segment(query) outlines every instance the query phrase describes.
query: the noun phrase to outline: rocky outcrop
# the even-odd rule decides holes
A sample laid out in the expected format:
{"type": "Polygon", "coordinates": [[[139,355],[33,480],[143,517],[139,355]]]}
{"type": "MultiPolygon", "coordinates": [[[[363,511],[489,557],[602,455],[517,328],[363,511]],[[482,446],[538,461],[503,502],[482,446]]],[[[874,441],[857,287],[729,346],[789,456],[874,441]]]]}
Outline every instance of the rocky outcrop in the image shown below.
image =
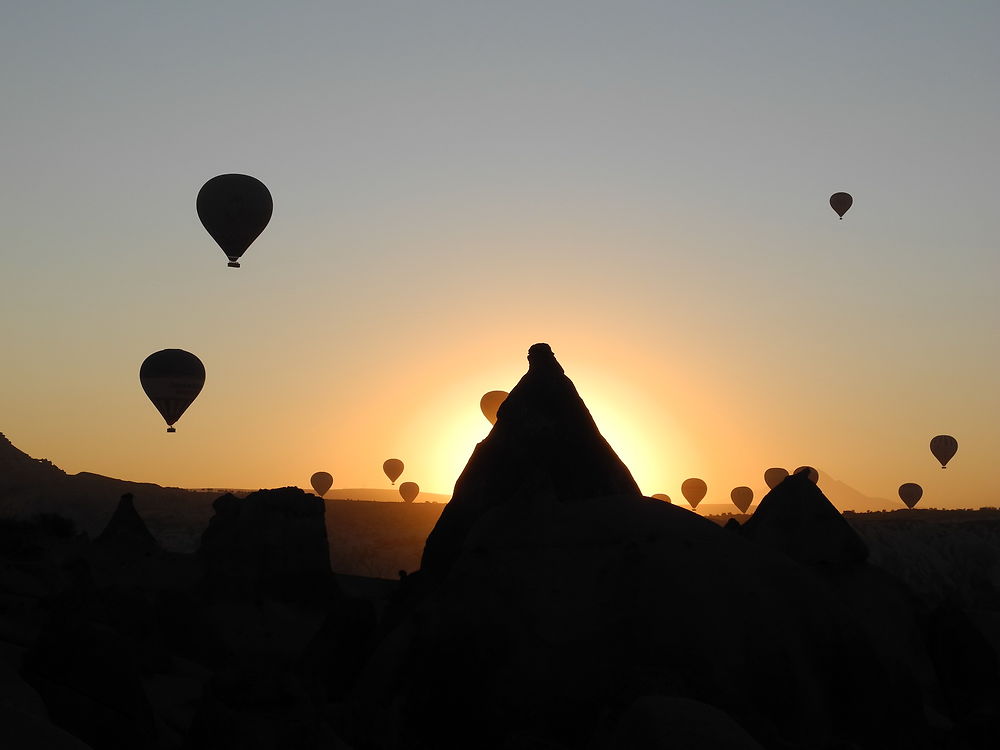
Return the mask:
{"type": "Polygon", "coordinates": [[[95,545],[126,555],[134,555],[151,554],[159,550],[159,546],[134,507],[134,499],[131,493],[123,494],[116,509],[104,530],[95,540],[95,545]]]}
{"type": "Polygon", "coordinates": [[[774,549],[798,562],[806,564],[848,564],[865,562],[868,555],[867,546],[841,514],[823,494],[819,487],[810,480],[805,471],[787,477],[765,496],[754,514],[742,526],[741,533],[754,542],[774,549]]]}
{"type": "Polygon", "coordinates": [[[558,747],[588,747],[598,738],[660,737],[666,729],[655,716],[680,705],[674,699],[696,700],[732,718],[729,735],[734,746],[823,747],[852,742],[861,747],[930,747],[920,689],[896,652],[887,655],[836,590],[801,560],[853,563],[864,559],[864,547],[815,487],[799,488],[797,479],[775,494],[753,542],[742,529],[726,530],[685,509],[642,497],[624,466],[601,436],[579,395],[545,345],[531,347],[529,371],[502,406],[492,434],[477,447],[424,551],[425,570],[415,577],[393,630],[386,634],[359,683],[359,695],[384,702],[387,689],[400,709],[401,746],[446,748],[467,746],[472,736],[482,748],[515,747],[529,741],[558,747]],[[812,556],[791,540],[797,536],[817,549],[812,556]]]}
{"type": "Polygon", "coordinates": [[[427,540],[421,564],[421,569],[434,576],[445,575],[458,555],[465,538],[474,525],[496,507],[528,497],[536,491],[543,491],[560,502],[577,502],[596,497],[624,494],[641,494],[628,469],[600,433],[589,411],[547,344],[539,343],[530,347],[528,354],[529,369],[499,408],[497,420],[489,435],[476,447],[465,469],[457,481],[453,495],[427,540]]]}
{"type": "Polygon", "coordinates": [[[199,555],[205,567],[206,583],[216,591],[233,595],[266,595],[279,599],[299,599],[325,595],[332,582],[322,500],[297,488],[287,488],[257,491],[242,499],[229,494],[219,497],[213,505],[215,513],[202,537],[199,555]]]}

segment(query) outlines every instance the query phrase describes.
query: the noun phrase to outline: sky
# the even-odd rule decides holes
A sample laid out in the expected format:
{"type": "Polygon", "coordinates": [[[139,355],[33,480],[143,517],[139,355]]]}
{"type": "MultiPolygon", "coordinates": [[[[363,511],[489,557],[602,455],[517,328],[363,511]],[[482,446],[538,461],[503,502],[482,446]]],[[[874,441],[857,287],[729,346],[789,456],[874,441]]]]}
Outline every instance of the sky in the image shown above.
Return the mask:
{"type": "Polygon", "coordinates": [[[1000,505],[994,465],[1000,446],[1000,300],[996,197],[1000,192],[1000,4],[993,2],[470,2],[179,2],[155,4],[8,2],[0,26],[0,357],[0,428],[20,449],[64,468],[181,487],[305,486],[314,470],[330,471],[337,487],[383,487],[382,460],[397,456],[424,491],[448,493],[474,447],[490,430],[477,405],[486,390],[510,390],[525,370],[528,346],[547,341],[643,491],[678,496],[681,481],[695,475],[709,482],[707,503],[728,501],[730,488],[748,484],[761,496],[764,468],[810,464],[872,497],[894,498],[903,481],[924,485],[923,507],[1000,505]],[[205,180],[229,171],[253,175],[269,186],[276,207],[267,228],[233,270],[196,217],[195,196],[205,180]],[[206,388],[170,434],[138,384],[138,367],[148,354],[166,347],[188,349],[206,364],[206,388]],[[958,438],[959,453],[943,473],[927,450],[930,438],[942,432],[958,438]],[[840,222],[827,201],[838,190],[852,193],[855,204],[840,222]]]}

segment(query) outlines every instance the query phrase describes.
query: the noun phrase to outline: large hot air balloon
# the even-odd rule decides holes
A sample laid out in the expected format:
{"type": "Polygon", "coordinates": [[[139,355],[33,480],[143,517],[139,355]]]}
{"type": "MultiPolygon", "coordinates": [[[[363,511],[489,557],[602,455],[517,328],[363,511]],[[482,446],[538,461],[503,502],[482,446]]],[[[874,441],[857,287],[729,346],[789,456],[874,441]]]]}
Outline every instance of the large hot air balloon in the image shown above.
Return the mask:
{"type": "Polygon", "coordinates": [[[734,504],[742,513],[746,513],[752,503],[754,494],[751,488],[744,486],[734,488],[731,492],[731,498],[734,504]]]}
{"type": "Polygon", "coordinates": [[[333,484],[333,477],[329,473],[320,471],[313,474],[310,480],[313,488],[318,497],[323,497],[333,484]]]}
{"type": "Polygon", "coordinates": [[[162,416],[168,426],[167,432],[172,433],[176,431],[173,426],[202,390],[206,374],[202,363],[194,354],[178,349],[165,349],[149,355],[142,363],[139,374],[141,385],[147,396],[162,416]]]}
{"type": "Polygon", "coordinates": [[[912,509],[922,497],[923,491],[921,486],[915,483],[904,483],[899,487],[898,492],[900,499],[905,503],[907,507],[912,509]]]}
{"type": "Polygon", "coordinates": [[[818,470],[810,466],[800,466],[794,470],[793,474],[798,474],[804,471],[807,472],[809,480],[815,484],[818,483],[819,475],[818,470]]]}
{"type": "Polygon", "coordinates": [[[830,196],[830,204],[834,211],[837,213],[841,220],[846,212],[850,209],[853,203],[853,199],[851,195],[845,192],[837,192],[830,196]]]}
{"type": "Polygon", "coordinates": [[[202,186],[197,197],[197,211],[203,225],[229,259],[228,267],[240,268],[238,260],[266,227],[272,215],[273,205],[271,194],[263,183],[251,176],[239,174],[224,174],[212,178],[202,186]]]}
{"type": "Polygon", "coordinates": [[[956,439],[949,435],[937,435],[930,442],[930,449],[935,458],[941,463],[941,468],[945,469],[947,464],[956,453],[958,449],[958,443],[956,439]]]}
{"type": "Polygon", "coordinates": [[[707,485],[703,480],[696,478],[689,478],[683,482],[681,487],[682,493],[692,508],[696,508],[697,506],[707,493],[707,485]]]}
{"type": "Polygon", "coordinates": [[[789,475],[789,473],[785,468],[774,467],[766,470],[764,474],[764,480],[769,489],[773,489],[789,475]]]}
{"type": "Polygon", "coordinates": [[[504,391],[490,391],[483,395],[480,404],[481,409],[484,415],[491,424],[495,424],[497,420],[497,411],[509,394],[504,391]]]}
{"type": "Polygon", "coordinates": [[[404,469],[404,465],[402,461],[398,459],[388,459],[383,464],[383,471],[390,480],[390,483],[394,485],[395,481],[402,473],[404,469]]]}
{"type": "Polygon", "coordinates": [[[653,498],[669,504],[672,504],[671,498],[667,494],[658,493],[650,496],[653,498]]]}
{"type": "Polygon", "coordinates": [[[407,503],[412,503],[419,493],[419,486],[414,482],[403,482],[399,487],[399,492],[403,500],[407,503]]]}

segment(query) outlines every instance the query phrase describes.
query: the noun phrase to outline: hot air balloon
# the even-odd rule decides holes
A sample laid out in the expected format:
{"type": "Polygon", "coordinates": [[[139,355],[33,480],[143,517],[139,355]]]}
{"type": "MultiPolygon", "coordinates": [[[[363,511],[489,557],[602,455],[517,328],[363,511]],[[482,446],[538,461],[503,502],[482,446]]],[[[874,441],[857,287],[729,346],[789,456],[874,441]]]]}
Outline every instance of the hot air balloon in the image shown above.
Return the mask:
{"type": "Polygon", "coordinates": [[[480,404],[481,409],[484,415],[491,424],[495,424],[497,420],[497,411],[509,394],[504,391],[490,391],[483,395],[480,404]]]}
{"type": "Polygon", "coordinates": [[[766,470],[764,474],[764,480],[769,489],[773,489],[790,474],[785,468],[774,467],[766,470]]]}
{"type": "Polygon", "coordinates": [[[212,178],[202,186],[196,200],[197,211],[201,222],[229,259],[228,267],[240,268],[238,260],[269,223],[273,209],[272,197],[266,186],[254,177],[240,174],[224,174],[212,178]]]}
{"type": "Polygon", "coordinates": [[[731,492],[731,498],[734,504],[741,512],[745,514],[751,505],[753,500],[754,494],[751,488],[744,486],[734,488],[731,492]]]}
{"type": "Polygon", "coordinates": [[[651,496],[653,498],[669,504],[672,504],[671,498],[667,494],[658,493],[651,496]]]}
{"type": "Polygon", "coordinates": [[[707,493],[707,485],[703,480],[696,478],[689,478],[682,483],[681,489],[683,495],[692,508],[696,508],[698,504],[704,498],[707,493]]]}
{"type": "Polygon", "coordinates": [[[809,480],[815,484],[818,483],[819,475],[818,471],[814,468],[810,466],[800,466],[794,470],[793,474],[798,474],[804,471],[807,472],[809,480]]]}
{"type": "Polygon", "coordinates": [[[194,354],[178,349],[165,349],[149,355],[142,363],[139,374],[141,385],[147,396],[163,417],[168,426],[167,432],[172,433],[176,431],[173,426],[202,390],[206,374],[202,363],[194,354]]]}
{"type": "Polygon", "coordinates": [[[837,192],[830,196],[830,204],[834,211],[837,213],[841,220],[846,212],[850,209],[853,203],[853,199],[851,195],[845,192],[837,192]]]}
{"type": "Polygon", "coordinates": [[[333,484],[333,477],[329,473],[320,471],[313,474],[310,480],[313,488],[318,497],[323,497],[333,484]]]}
{"type": "Polygon", "coordinates": [[[414,482],[403,482],[399,487],[399,492],[403,500],[407,503],[412,503],[419,493],[419,486],[414,482]]]}
{"type": "Polygon", "coordinates": [[[404,469],[404,465],[402,461],[398,459],[388,459],[383,464],[383,471],[390,480],[391,484],[394,484],[396,479],[400,476],[404,469]]]}
{"type": "Polygon", "coordinates": [[[945,469],[947,464],[956,453],[958,449],[958,442],[954,437],[947,435],[937,435],[930,442],[930,449],[935,458],[941,463],[941,468],[945,469]]]}
{"type": "Polygon", "coordinates": [[[905,503],[908,508],[912,509],[922,497],[923,491],[921,486],[915,483],[904,483],[899,487],[898,492],[900,499],[905,503]]]}

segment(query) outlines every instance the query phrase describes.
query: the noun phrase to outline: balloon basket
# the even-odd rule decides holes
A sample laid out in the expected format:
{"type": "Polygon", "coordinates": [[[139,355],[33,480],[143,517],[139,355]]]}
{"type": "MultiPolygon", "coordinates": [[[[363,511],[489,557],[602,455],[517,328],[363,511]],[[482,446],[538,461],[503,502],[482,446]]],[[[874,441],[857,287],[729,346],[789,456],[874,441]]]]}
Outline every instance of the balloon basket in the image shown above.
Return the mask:
{"type": "Polygon", "coordinates": [[[231,261],[226,265],[231,268],[239,268],[241,264],[235,261],[231,261]]]}
{"type": "Polygon", "coordinates": [[[173,427],[171,426],[166,429],[167,433],[175,433],[176,431],[177,430],[173,427]]]}

